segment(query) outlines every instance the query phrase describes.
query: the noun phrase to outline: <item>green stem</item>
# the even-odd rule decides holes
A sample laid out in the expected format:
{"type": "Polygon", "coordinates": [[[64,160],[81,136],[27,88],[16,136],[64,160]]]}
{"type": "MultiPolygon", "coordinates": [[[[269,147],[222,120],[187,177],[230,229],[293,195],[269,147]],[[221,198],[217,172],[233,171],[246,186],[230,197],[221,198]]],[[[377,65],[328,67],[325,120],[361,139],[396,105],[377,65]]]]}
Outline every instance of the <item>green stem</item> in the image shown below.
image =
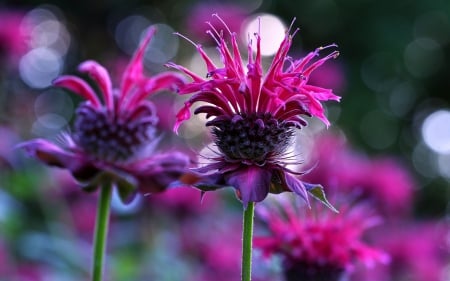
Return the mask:
{"type": "Polygon", "coordinates": [[[93,259],[92,264],[93,266],[92,281],[102,281],[103,270],[105,255],[107,238],[109,219],[110,207],[112,191],[112,187],[110,183],[101,186],[100,195],[98,204],[97,211],[96,223],[94,235],[94,240],[93,259]]]}
{"type": "Polygon", "coordinates": [[[252,246],[253,232],[254,212],[254,208],[255,202],[249,202],[247,207],[244,211],[243,218],[243,228],[242,259],[242,281],[251,281],[252,254],[252,246]]]}

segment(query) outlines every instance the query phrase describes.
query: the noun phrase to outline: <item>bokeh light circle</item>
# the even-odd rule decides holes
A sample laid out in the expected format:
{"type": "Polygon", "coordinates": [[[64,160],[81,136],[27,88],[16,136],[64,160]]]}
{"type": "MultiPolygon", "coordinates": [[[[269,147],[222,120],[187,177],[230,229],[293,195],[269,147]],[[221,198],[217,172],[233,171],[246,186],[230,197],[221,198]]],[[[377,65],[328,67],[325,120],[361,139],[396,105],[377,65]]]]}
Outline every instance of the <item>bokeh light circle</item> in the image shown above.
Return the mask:
{"type": "Polygon", "coordinates": [[[450,110],[439,110],[434,112],[427,116],[422,125],[421,132],[424,141],[427,146],[434,151],[441,154],[445,154],[450,153],[450,110]]]}
{"type": "Polygon", "coordinates": [[[286,31],[286,27],[282,20],[274,15],[268,14],[260,14],[256,16],[251,18],[243,24],[243,32],[242,36],[245,43],[250,38],[253,42],[252,47],[253,51],[256,51],[256,41],[253,34],[259,32],[261,37],[261,55],[266,56],[270,56],[275,54],[285,36],[286,31]]]}
{"type": "Polygon", "coordinates": [[[21,58],[19,65],[20,76],[25,83],[29,86],[33,88],[44,88],[51,85],[52,80],[61,74],[63,63],[62,59],[59,53],[52,49],[44,47],[33,49],[21,58]]]}

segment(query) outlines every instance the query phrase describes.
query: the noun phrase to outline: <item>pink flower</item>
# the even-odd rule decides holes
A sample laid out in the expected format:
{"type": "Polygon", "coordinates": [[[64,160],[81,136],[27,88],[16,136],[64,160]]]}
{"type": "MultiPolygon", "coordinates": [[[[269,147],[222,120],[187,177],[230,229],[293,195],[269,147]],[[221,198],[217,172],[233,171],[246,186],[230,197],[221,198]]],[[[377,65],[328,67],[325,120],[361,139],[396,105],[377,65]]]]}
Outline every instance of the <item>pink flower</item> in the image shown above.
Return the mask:
{"type": "MultiPolygon", "coordinates": [[[[267,72],[263,75],[260,47],[261,39],[259,33],[255,33],[256,57],[251,52],[252,42],[248,45],[248,62],[246,68],[239,52],[236,33],[231,32],[224,23],[227,32],[219,31],[210,23],[211,30],[207,31],[217,43],[223,66],[216,66],[200,46],[193,43],[205,62],[208,72],[205,79],[182,66],[171,63],[167,65],[183,72],[194,80],[180,89],[181,95],[194,93],[185,103],[184,107],[177,113],[176,131],[182,122],[190,118],[190,107],[199,102],[206,103],[195,110],[195,114],[204,113],[209,120],[205,125],[212,128],[216,148],[215,155],[209,159],[212,163],[199,169],[198,172],[213,174],[207,182],[201,182],[195,186],[205,191],[227,186],[234,187],[238,196],[246,207],[248,202],[258,202],[263,200],[269,192],[277,193],[285,191],[295,192],[307,200],[307,185],[292,175],[296,173],[286,168],[286,164],[294,162],[287,150],[292,143],[296,130],[307,124],[302,116],[316,116],[329,126],[321,102],[329,100],[340,100],[331,90],[308,84],[310,74],[328,60],[337,56],[339,52],[335,51],[325,57],[315,60],[322,48],[317,49],[301,59],[293,60],[287,56],[295,31],[291,34],[289,29],[267,72]],[[227,35],[231,41],[228,45],[225,39],[227,35]]],[[[219,16],[213,15],[220,20],[219,16]]]]}
{"type": "Polygon", "coordinates": [[[164,210],[165,213],[170,213],[177,215],[178,219],[191,217],[195,217],[199,214],[205,211],[210,211],[220,206],[220,199],[216,196],[209,196],[206,198],[201,198],[201,194],[200,191],[189,186],[181,186],[168,190],[163,193],[153,195],[146,198],[151,204],[147,204],[150,208],[154,207],[160,210],[164,210]]]}
{"type": "Polygon", "coordinates": [[[319,69],[312,74],[310,78],[310,81],[315,84],[319,84],[325,87],[334,89],[339,92],[345,92],[346,84],[346,76],[344,71],[344,67],[336,61],[334,61],[324,65],[319,69]]]}
{"type": "Polygon", "coordinates": [[[337,135],[325,134],[314,139],[313,155],[311,163],[315,164],[315,168],[311,172],[304,176],[305,180],[319,183],[327,187],[327,193],[336,193],[349,192],[371,201],[384,216],[393,218],[407,215],[411,210],[414,195],[415,183],[411,174],[396,158],[384,156],[371,159],[351,148],[345,139],[337,135]]]}
{"type": "Polygon", "coordinates": [[[30,38],[31,30],[30,26],[26,26],[23,21],[24,15],[22,12],[16,11],[0,10],[0,59],[4,59],[9,63],[5,65],[11,65],[15,66],[22,55],[27,51],[29,47],[27,42],[30,38]]]}
{"type": "Polygon", "coordinates": [[[380,265],[371,270],[362,270],[357,272],[351,280],[380,281],[400,280],[419,281],[433,281],[448,280],[443,276],[448,276],[448,267],[450,259],[450,245],[448,240],[450,233],[450,227],[447,221],[426,221],[422,222],[408,222],[392,224],[378,227],[371,236],[374,244],[388,253],[392,259],[390,265],[380,265]]]}
{"type": "Polygon", "coordinates": [[[212,13],[220,14],[220,16],[227,24],[230,30],[240,30],[242,24],[246,19],[249,12],[243,5],[240,5],[223,2],[219,2],[213,3],[209,2],[201,2],[196,5],[190,10],[190,15],[187,19],[186,24],[186,30],[195,37],[205,39],[211,39],[204,31],[204,23],[210,21],[212,13]]]}
{"type": "Polygon", "coordinates": [[[72,134],[63,136],[62,140],[60,145],[41,139],[32,140],[19,145],[32,156],[48,165],[68,169],[77,180],[88,190],[97,188],[99,184],[105,181],[112,181],[118,186],[120,195],[124,200],[130,198],[138,190],[145,193],[159,192],[165,189],[168,184],[177,179],[188,165],[189,161],[187,155],[174,151],[157,154],[154,149],[157,142],[155,134],[155,127],[157,120],[155,109],[152,103],[145,99],[150,95],[161,90],[174,90],[183,84],[184,79],[178,74],[170,72],[161,73],[153,77],[144,77],[142,60],[146,49],[156,29],[150,29],[145,38],[131,60],[122,77],[120,89],[113,89],[111,79],[107,70],[95,61],[86,61],[81,64],[78,69],[81,73],[88,75],[102,95],[100,100],[93,88],[86,82],[78,77],[70,75],[57,78],[53,84],[71,91],[87,100],[78,106],[72,134]]]}
{"type": "Polygon", "coordinates": [[[361,263],[369,267],[379,262],[383,263],[388,262],[389,258],[385,253],[366,244],[363,240],[363,236],[367,229],[377,224],[379,220],[373,215],[365,205],[348,206],[340,206],[340,213],[334,213],[321,209],[322,205],[317,205],[314,212],[308,210],[301,214],[293,203],[286,200],[278,206],[266,204],[260,207],[258,214],[267,225],[270,235],[254,238],[254,247],[261,249],[266,256],[281,255],[283,264],[283,271],[287,281],[296,280],[314,281],[318,280],[331,281],[336,280],[353,269],[356,263],[361,263]]]}
{"type": "Polygon", "coordinates": [[[181,247],[181,252],[187,256],[189,260],[198,262],[198,268],[193,275],[185,280],[218,280],[222,281],[239,279],[240,273],[240,268],[241,238],[240,231],[242,227],[239,219],[234,216],[230,216],[228,212],[227,215],[218,220],[217,218],[221,214],[217,214],[213,217],[198,216],[198,219],[187,221],[180,225],[181,229],[180,235],[181,247]]]}

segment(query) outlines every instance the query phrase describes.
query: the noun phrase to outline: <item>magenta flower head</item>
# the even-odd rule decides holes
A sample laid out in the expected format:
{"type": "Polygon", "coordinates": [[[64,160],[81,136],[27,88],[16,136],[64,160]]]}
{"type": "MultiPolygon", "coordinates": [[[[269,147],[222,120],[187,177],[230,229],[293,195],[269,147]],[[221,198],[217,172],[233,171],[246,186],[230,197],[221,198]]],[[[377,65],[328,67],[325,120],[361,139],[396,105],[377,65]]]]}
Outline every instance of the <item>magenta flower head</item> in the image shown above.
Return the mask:
{"type": "Polygon", "coordinates": [[[160,90],[175,90],[183,84],[184,78],[177,73],[167,72],[151,77],[144,76],[142,60],[147,46],[156,30],[151,28],[131,60],[123,74],[120,89],[113,89],[110,76],[106,69],[95,61],[86,61],[81,64],[78,69],[81,73],[89,76],[101,94],[102,100],[98,96],[91,85],[78,77],[70,75],[57,78],[53,84],[75,93],[86,99],[77,109],[72,133],[64,136],[61,146],[43,139],[33,140],[19,145],[32,156],[49,165],[68,169],[77,180],[88,190],[95,189],[103,181],[113,182],[117,187],[124,200],[139,191],[146,193],[152,193],[162,191],[183,172],[189,162],[188,157],[181,153],[175,152],[156,154],[154,148],[157,143],[155,128],[157,121],[155,109],[152,103],[145,99],[150,95],[160,90]]]}
{"type": "Polygon", "coordinates": [[[327,134],[321,135],[314,139],[313,151],[310,163],[317,163],[314,169],[303,178],[307,181],[311,181],[326,186],[328,195],[343,192],[357,194],[360,199],[369,200],[380,213],[386,218],[393,219],[404,218],[411,213],[414,199],[415,181],[411,173],[399,160],[389,156],[385,156],[374,158],[369,158],[351,147],[351,146],[346,140],[344,135],[332,134],[327,134]]]}
{"type": "Polygon", "coordinates": [[[292,143],[296,130],[308,124],[303,117],[317,117],[329,126],[321,101],[340,100],[331,90],[308,84],[308,80],[311,73],[328,60],[339,55],[336,50],[322,58],[315,60],[323,48],[318,48],[301,59],[293,60],[287,56],[295,31],[291,34],[289,28],[266,74],[262,74],[261,39],[259,32],[255,33],[256,47],[256,55],[252,55],[252,41],[248,45],[248,60],[246,68],[239,52],[236,33],[231,32],[218,16],[214,15],[223,23],[227,32],[219,31],[210,23],[211,30],[207,31],[217,43],[223,66],[216,66],[199,45],[193,43],[206,64],[208,72],[205,79],[182,66],[171,63],[167,65],[179,70],[191,77],[193,81],[180,89],[180,94],[193,94],[185,103],[184,107],[177,113],[176,132],[182,122],[190,118],[190,107],[197,103],[205,103],[194,111],[195,114],[205,113],[208,120],[206,126],[211,128],[216,148],[216,155],[209,160],[213,162],[198,169],[199,173],[213,173],[210,182],[200,182],[196,186],[205,191],[227,186],[234,187],[238,196],[246,207],[248,202],[258,202],[263,200],[269,192],[278,193],[285,191],[295,192],[307,200],[307,192],[308,186],[294,176],[295,172],[286,168],[286,164],[293,164],[293,156],[288,153],[288,148],[292,143]],[[232,43],[227,43],[225,39],[227,33],[232,43]]]}
{"type": "Polygon", "coordinates": [[[259,208],[258,215],[267,224],[269,235],[255,237],[254,242],[255,248],[260,249],[267,258],[276,255],[281,256],[283,272],[287,281],[337,281],[350,272],[360,263],[368,267],[372,267],[379,263],[385,263],[389,262],[389,256],[382,251],[370,246],[363,241],[363,236],[368,229],[378,224],[380,220],[369,210],[368,205],[340,206],[340,213],[331,213],[317,205],[313,213],[309,210],[300,209],[290,200],[279,200],[277,204],[265,204],[259,208]]]}
{"type": "Polygon", "coordinates": [[[2,67],[17,67],[19,60],[29,49],[28,42],[31,38],[32,26],[24,21],[25,13],[21,11],[8,10],[0,8],[0,60],[2,60],[2,67]]]}

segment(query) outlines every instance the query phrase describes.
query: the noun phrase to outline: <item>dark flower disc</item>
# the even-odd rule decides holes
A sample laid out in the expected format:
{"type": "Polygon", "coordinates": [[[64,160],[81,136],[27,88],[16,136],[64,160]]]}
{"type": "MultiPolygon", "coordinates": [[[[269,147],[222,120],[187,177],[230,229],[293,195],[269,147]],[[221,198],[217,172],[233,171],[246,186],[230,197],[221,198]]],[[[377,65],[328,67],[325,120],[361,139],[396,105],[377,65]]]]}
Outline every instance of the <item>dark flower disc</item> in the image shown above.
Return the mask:
{"type": "Polygon", "coordinates": [[[258,113],[248,114],[242,114],[236,115],[231,119],[226,119],[220,120],[216,119],[207,123],[207,126],[215,126],[212,130],[215,137],[215,143],[223,154],[228,158],[232,160],[246,160],[258,164],[263,164],[269,158],[283,153],[291,142],[292,137],[294,133],[294,127],[288,123],[274,119],[270,113],[266,113],[256,114],[258,113]]]}

